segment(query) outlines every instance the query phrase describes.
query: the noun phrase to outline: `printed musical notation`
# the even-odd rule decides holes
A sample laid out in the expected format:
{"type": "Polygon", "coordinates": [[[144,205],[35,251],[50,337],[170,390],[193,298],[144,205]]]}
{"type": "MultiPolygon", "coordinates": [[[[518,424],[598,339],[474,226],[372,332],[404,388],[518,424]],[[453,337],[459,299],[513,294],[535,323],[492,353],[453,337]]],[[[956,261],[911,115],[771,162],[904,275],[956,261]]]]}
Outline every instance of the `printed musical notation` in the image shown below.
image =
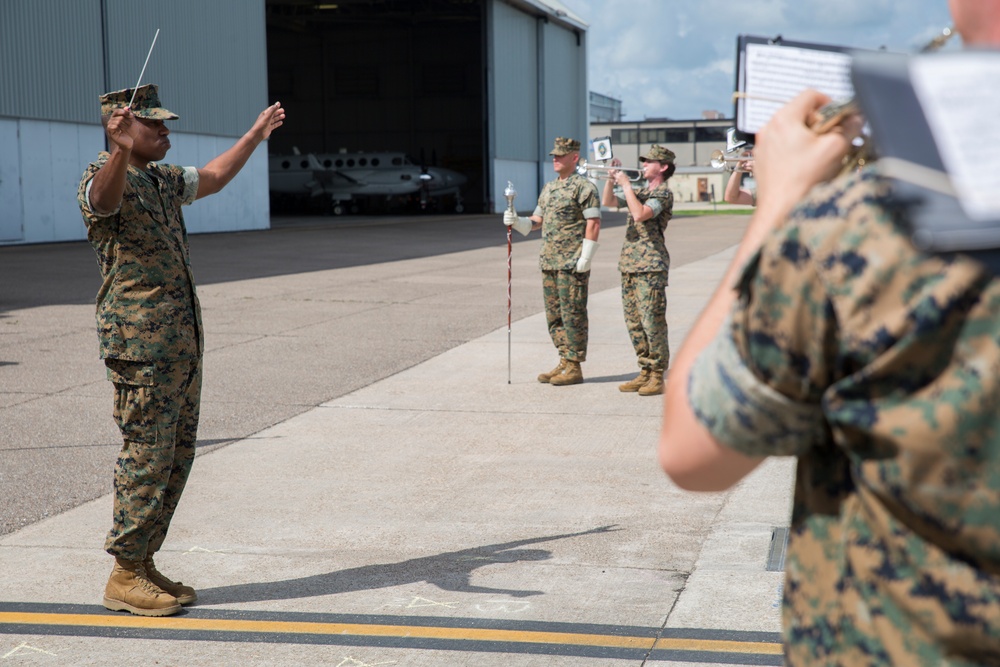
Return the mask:
{"type": "Polygon", "coordinates": [[[851,57],[847,52],[792,46],[785,44],[747,43],[744,56],[740,61],[739,88],[746,96],[737,103],[737,126],[741,131],[752,134],[762,128],[777,110],[805,89],[812,88],[829,95],[833,99],[845,99],[853,96],[850,74],[851,57]]]}

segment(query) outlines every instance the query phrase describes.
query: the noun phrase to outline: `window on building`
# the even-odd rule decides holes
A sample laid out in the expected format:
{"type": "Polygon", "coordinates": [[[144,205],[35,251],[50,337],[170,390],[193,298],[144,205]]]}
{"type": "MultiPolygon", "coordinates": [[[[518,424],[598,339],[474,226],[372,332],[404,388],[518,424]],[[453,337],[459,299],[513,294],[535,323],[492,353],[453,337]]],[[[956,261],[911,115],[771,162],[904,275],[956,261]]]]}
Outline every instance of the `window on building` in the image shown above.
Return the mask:
{"type": "Polygon", "coordinates": [[[684,143],[690,142],[690,130],[686,128],[650,128],[644,129],[640,132],[640,143],[649,144],[684,143]]]}
{"type": "Polygon", "coordinates": [[[695,127],[695,133],[696,141],[701,142],[706,142],[710,141],[715,142],[726,142],[727,138],[726,136],[727,128],[723,127],[695,127]]]}
{"type": "Polygon", "coordinates": [[[611,136],[613,144],[637,144],[638,132],[636,129],[613,129],[611,132],[611,136]]]}

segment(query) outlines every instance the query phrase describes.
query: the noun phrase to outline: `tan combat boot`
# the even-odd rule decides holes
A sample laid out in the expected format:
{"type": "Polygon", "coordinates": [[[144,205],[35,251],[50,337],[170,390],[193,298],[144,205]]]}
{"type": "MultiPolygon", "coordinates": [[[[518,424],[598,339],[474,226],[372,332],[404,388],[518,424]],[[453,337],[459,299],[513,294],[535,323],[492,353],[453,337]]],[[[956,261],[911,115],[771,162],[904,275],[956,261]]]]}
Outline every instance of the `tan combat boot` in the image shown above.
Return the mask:
{"type": "Polygon", "coordinates": [[[551,378],[550,384],[557,386],[561,386],[579,384],[584,381],[580,362],[566,360],[566,366],[562,373],[551,378]]]}
{"type": "Polygon", "coordinates": [[[643,368],[637,377],[623,384],[619,385],[619,390],[622,392],[636,392],[647,383],[650,377],[650,369],[643,368]]]}
{"type": "Polygon", "coordinates": [[[181,610],[181,606],[175,597],[165,592],[147,578],[142,561],[130,561],[116,557],[116,563],[106,586],[103,603],[106,608],[113,611],[128,611],[136,615],[157,617],[175,614],[181,610]]]}
{"type": "Polygon", "coordinates": [[[175,597],[178,603],[182,605],[191,604],[197,600],[197,595],[195,591],[192,587],[183,585],[181,582],[176,582],[169,579],[157,570],[152,556],[147,556],[143,563],[146,574],[149,580],[165,592],[175,597]]]}
{"type": "Polygon", "coordinates": [[[638,394],[642,396],[649,396],[662,394],[664,389],[663,378],[663,371],[652,370],[649,379],[645,385],[638,389],[638,394]]]}
{"type": "Polygon", "coordinates": [[[552,378],[562,373],[566,366],[566,360],[561,358],[557,366],[549,372],[540,374],[537,378],[540,383],[550,383],[552,378]]]}

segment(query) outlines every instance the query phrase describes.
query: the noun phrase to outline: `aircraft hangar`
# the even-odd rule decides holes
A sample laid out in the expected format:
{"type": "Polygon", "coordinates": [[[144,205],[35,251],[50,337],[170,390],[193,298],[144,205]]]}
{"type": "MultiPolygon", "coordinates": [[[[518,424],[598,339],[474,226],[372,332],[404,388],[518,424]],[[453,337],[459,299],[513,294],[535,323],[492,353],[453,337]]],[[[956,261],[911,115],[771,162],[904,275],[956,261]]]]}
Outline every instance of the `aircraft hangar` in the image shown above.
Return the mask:
{"type": "MultiPolygon", "coordinates": [[[[200,165],[232,145],[269,101],[280,100],[288,112],[288,122],[270,138],[267,153],[402,152],[419,165],[455,170],[467,178],[462,194],[465,212],[498,212],[506,205],[502,191],[509,180],[517,187],[519,208],[531,208],[542,186],[552,177],[548,151],[555,136],[588,137],[586,58],[587,25],[558,0],[219,0],[173,0],[169,3],[137,3],[132,0],[4,0],[0,5],[0,245],[80,240],[87,236],[74,200],[81,172],[105,145],[95,103],[98,93],[133,86],[143,67],[142,83],[159,83],[164,104],[182,116],[172,123],[170,162],[200,165]]],[[[270,225],[268,156],[259,151],[224,192],[188,207],[185,216],[190,233],[262,229],[270,225]]]]}
{"type": "MultiPolygon", "coordinates": [[[[508,179],[516,182],[523,202],[532,198],[550,174],[545,158],[554,135],[587,136],[586,25],[558,2],[499,0],[350,0],[324,3],[313,0],[266,0],[269,95],[282,101],[294,121],[272,140],[272,153],[344,153],[402,151],[417,165],[455,170],[467,179],[460,195],[468,212],[497,211],[505,204],[502,193],[508,179]]],[[[436,208],[453,210],[455,200],[443,196],[436,208]]]]}

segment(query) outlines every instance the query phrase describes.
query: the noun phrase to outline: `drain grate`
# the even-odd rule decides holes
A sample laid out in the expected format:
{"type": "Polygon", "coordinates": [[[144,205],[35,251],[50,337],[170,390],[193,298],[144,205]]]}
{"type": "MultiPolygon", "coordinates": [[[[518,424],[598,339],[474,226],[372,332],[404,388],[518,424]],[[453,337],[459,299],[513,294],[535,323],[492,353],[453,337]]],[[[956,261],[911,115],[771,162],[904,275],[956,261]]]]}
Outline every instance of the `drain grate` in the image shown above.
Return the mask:
{"type": "Polygon", "coordinates": [[[788,540],[788,527],[776,527],[772,529],[772,533],[767,564],[767,571],[784,571],[784,566],[785,556],[788,540]]]}

